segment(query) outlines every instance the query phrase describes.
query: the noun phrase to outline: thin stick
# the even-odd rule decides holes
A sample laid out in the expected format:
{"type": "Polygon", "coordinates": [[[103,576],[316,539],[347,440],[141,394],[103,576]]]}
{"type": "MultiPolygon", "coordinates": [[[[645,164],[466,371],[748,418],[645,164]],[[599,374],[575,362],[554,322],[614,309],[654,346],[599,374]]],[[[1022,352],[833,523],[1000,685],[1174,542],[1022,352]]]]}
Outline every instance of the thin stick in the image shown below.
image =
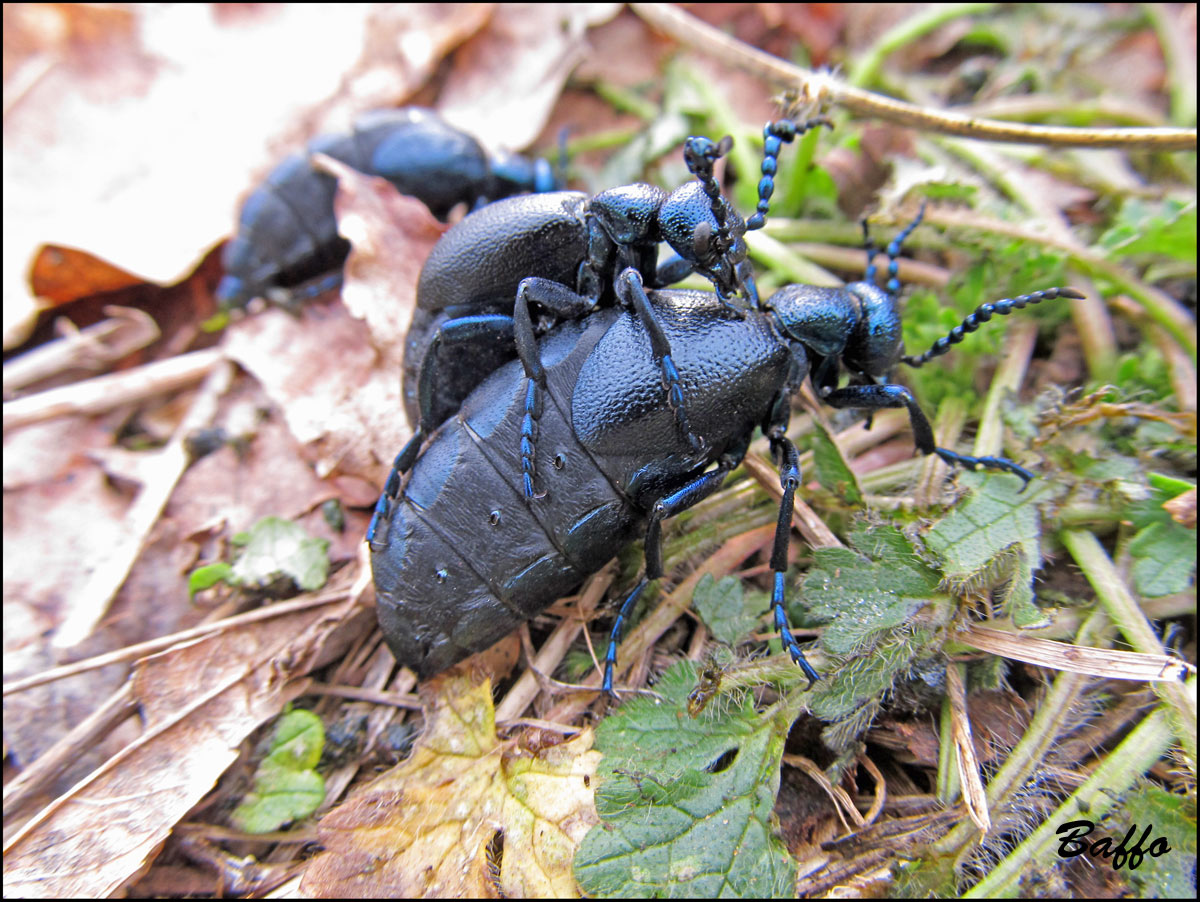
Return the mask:
{"type": "Polygon", "coordinates": [[[223,352],[218,349],[208,349],[175,356],[129,370],[104,375],[8,401],[3,404],[3,426],[6,430],[67,415],[94,415],[127,403],[137,402],[189,386],[204,379],[223,358],[223,352]]]}
{"type": "Polygon", "coordinates": [[[683,43],[710,54],[796,94],[802,103],[835,104],[860,116],[875,117],[922,130],[991,141],[1076,147],[1142,149],[1163,151],[1196,150],[1197,130],[1164,127],[1095,129],[1008,123],[923,107],[850,86],[832,74],[806,70],[750,46],[719,31],[671,4],[631,4],[634,11],[648,22],[683,43]]]}
{"type": "Polygon", "coordinates": [[[96,568],[83,588],[65,604],[65,615],[52,643],[55,649],[70,648],[89,636],[107,612],[111,602],[124,582],[177,483],[191,461],[184,441],[192,432],[209,424],[216,412],[218,399],[228,389],[233,373],[233,364],[223,360],[213,367],[187,414],[176,429],[170,441],[147,462],[144,485],[126,514],[123,535],[115,539],[111,555],[96,568]]]}
{"type": "Polygon", "coordinates": [[[68,370],[81,369],[97,372],[104,370],[121,358],[152,343],[162,334],[155,322],[144,310],[109,305],[103,311],[109,318],[80,330],[66,317],[60,317],[54,326],[60,337],[3,363],[3,390],[6,396],[26,386],[68,370]]]}

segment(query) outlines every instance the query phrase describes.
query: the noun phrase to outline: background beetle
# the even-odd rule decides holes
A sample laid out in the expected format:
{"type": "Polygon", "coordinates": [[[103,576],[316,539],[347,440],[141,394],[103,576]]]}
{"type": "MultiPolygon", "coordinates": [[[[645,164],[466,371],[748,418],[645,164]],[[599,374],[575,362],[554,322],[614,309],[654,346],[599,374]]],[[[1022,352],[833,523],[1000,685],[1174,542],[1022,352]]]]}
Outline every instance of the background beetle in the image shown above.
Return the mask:
{"type": "MultiPolygon", "coordinates": [[[[758,296],[743,237],[748,225],[722,195],[713,174],[714,162],[728,151],[732,141],[693,137],[685,143],[684,159],[696,179],[670,193],[643,183],[606,190],[589,200],[576,191],[508,199],[476,212],[451,229],[435,247],[420,275],[417,306],[406,344],[404,388],[407,413],[416,430],[408,450],[410,457],[428,433],[457,409],[469,392],[490,372],[516,354],[517,332],[526,331],[525,345],[530,348],[534,326],[531,306],[549,314],[549,322],[585,316],[600,306],[618,301],[613,285],[627,274],[639,284],[621,300],[632,305],[650,338],[653,355],[661,370],[662,388],[684,438],[700,451],[702,444],[689,424],[670,347],[641,286],[666,286],[694,270],[712,281],[721,301],[728,304],[735,294],[744,294],[751,308],[758,307],[758,296]],[[658,244],[665,240],[678,256],[658,267],[658,244]],[[441,360],[443,347],[455,346],[453,362],[441,360]]],[[[766,125],[758,209],[751,228],[764,225],[780,146],[817,125],[831,125],[823,116],[798,124],[786,119],[766,125]]],[[[533,428],[522,435],[526,497],[534,497],[533,428]]],[[[541,379],[533,379],[527,406],[532,421],[539,415],[541,379]]]]}
{"type": "Polygon", "coordinates": [[[338,235],[333,209],[336,179],[311,167],[308,155],[320,151],[361,171],[386,178],[402,192],[422,200],[436,217],[444,219],[455,206],[464,202],[472,207],[520,192],[557,190],[561,185],[548,162],[511,155],[489,155],[475,138],[449,125],[433,111],[414,107],[367,112],[357,119],[352,133],[320,136],[309,142],[305,152],[288,155],[244,201],[236,234],[224,250],[225,275],[216,292],[222,307],[240,306],[266,291],[293,289],[343,266],[350,245],[338,235]]]}
{"type": "Polygon", "coordinates": [[[661,393],[661,377],[629,295],[643,289],[635,274],[621,273],[615,286],[625,304],[560,324],[539,341],[517,334],[519,358],[493,373],[428,440],[404,481],[391,480],[372,530],[372,560],[381,628],[397,659],[427,677],[484,648],[570,590],[644,529],[646,572],[617,612],[607,653],[603,688],[611,694],[617,641],[647,582],[662,576],[661,522],[712,494],[745,456],[754,428],[761,425],[780,469],[783,491],[770,563],[774,576],[771,610],[785,648],[811,681],[818,678],[789,629],[783,602],[793,494],[800,480],[797,449],[786,436],[791,395],[811,373],[820,399],[836,408],[907,408],[917,449],[953,464],[1008,471],[1028,481],[1034,474],[1003,457],[969,457],[935,445],[931,425],[907,388],[877,381],[900,360],[918,366],[991,318],[1049,298],[1081,296],[1072,289],[1055,288],[981,306],[949,335],[920,357],[902,357],[895,276],[901,243],[921,219],[921,214],[888,246],[888,286],[880,289],[869,265],[866,279],[839,289],[786,285],[760,309],[733,311],[712,293],[651,290],[646,296],[676,354],[681,386],[694,426],[706,441],[701,451],[683,438],[661,393]],[[541,366],[546,393],[540,446],[546,495],[540,503],[529,504],[516,466],[527,415],[528,370],[541,366]],[[841,366],[851,371],[852,385],[836,387],[841,366]]]}

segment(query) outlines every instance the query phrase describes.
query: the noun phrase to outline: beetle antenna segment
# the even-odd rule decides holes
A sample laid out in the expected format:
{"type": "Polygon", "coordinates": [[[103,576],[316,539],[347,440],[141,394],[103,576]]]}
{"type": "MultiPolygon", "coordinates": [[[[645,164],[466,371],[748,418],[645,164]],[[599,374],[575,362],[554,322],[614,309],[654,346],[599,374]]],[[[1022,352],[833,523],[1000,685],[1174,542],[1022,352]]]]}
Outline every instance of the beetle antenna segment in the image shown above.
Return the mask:
{"type": "MultiPolygon", "coordinates": [[[[888,262],[888,279],[884,288],[892,299],[897,298],[901,287],[898,277],[898,259],[904,242],[923,220],[927,203],[923,200],[916,216],[887,246],[886,251],[888,262]]],[[[861,221],[868,258],[864,281],[874,285],[876,281],[876,268],[873,261],[876,251],[874,243],[870,238],[866,218],[861,221]]]]}
{"type": "Polygon", "coordinates": [[[994,316],[1008,315],[1016,310],[1048,300],[1060,298],[1083,299],[1084,295],[1075,289],[1067,287],[1057,287],[981,305],[943,338],[938,339],[928,350],[917,356],[905,356],[901,358],[904,363],[915,368],[919,367],[934,358],[948,353],[952,346],[963,341],[966,335],[975,331],[994,316]]]}
{"type": "Polygon", "coordinates": [[[833,123],[825,116],[818,116],[801,123],[797,123],[790,119],[782,119],[768,123],[764,128],[764,154],[761,167],[762,175],[758,187],[759,199],[755,213],[747,221],[747,230],[761,229],[765,224],[770,200],[775,188],[774,179],[777,172],[777,161],[784,142],[791,143],[795,138],[820,125],[833,129],[833,123]]]}

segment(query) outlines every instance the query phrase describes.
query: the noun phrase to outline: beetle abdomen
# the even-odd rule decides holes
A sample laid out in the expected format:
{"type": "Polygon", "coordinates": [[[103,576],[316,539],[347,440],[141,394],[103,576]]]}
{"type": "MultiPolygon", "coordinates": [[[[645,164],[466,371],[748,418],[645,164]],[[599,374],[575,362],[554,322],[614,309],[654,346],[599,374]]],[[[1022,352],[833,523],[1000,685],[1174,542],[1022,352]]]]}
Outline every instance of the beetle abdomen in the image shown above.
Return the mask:
{"type": "Polygon", "coordinates": [[[349,245],[338,236],[332,213],[336,182],[332,177],[313,171],[305,153],[288,155],[269,175],[264,183],[247,197],[240,214],[238,230],[225,249],[223,260],[227,275],[218,292],[223,299],[241,301],[267,286],[290,287],[301,283],[339,265],[346,255],[349,245]]]}
{"type": "MultiPolygon", "coordinates": [[[[396,658],[425,676],[441,671],[466,656],[487,647],[572,589],[639,533],[644,515],[618,494],[576,439],[552,387],[540,421],[539,472],[544,474],[547,496],[529,506],[522,497],[520,447],[526,384],[518,361],[498,369],[430,439],[405,481],[389,522],[386,547],[372,558],[381,624],[396,658]]],[[[562,326],[541,345],[551,384],[573,383],[580,363],[617,311],[604,311],[608,315],[562,326]]]]}
{"type": "Polygon", "coordinates": [[[357,169],[385,178],[401,192],[421,199],[436,217],[443,219],[459,203],[471,204],[482,198],[490,199],[495,197],[487,154],[475,138],[448,125],[432,111],[420,108],[372,111],[359,116],[349,140],[354,146],[353,151],[338,152],[341,148],[325,151],[357,169]]]}
{"type": "Polygon", "coordinates": [[[418,306],[430,310],[467,306],[473,314],[490,305],[511,313],[519,282],[533,275],[574,286],[578,268],[587,255],[586,232],[581,222],[587,198],[583,193],[564,191],[508,198],[474,212],[450,229],[435,246],[422,270],[418,286],[418,306]]]}
{"type": "Polygon", "coordinates": [[[404,193],[422,200],[436,217],[443,219],[459,204],[477,205],[521,190],[546,190],[542,181],[533,182],[536,165],[515,157],[496,159],[509,176],[497,174],[487,153],[475,138],[449,125],[432,111],[419,108],[376,110],[358,116],[351,133],[319,136],[310,141],[305,152],[289,155],[247,199],[240,214],[238,232],[226,247],[224,261],[226,274],[216,294],[224,306],[240,305],[268,289],[292,289],[342,266],[350,245],[338,235],[333,206],[337,180],[311,167],[310,154],[324,153],[362,172],[383,177],[404,193]],[[514,172],[526,171],[528,182],[511,180],[514,172]]]}

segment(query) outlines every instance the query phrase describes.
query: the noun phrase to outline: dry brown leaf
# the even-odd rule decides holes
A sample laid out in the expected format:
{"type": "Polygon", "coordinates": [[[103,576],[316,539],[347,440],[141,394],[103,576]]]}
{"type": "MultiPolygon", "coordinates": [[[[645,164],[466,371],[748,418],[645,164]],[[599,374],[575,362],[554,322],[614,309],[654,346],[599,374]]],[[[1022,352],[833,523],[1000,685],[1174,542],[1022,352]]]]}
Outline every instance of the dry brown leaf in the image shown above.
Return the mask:
{"type": "Polygon", "coordinates": [[[339,227],[354,246],[347,264],[341,304],[307,304],[297,316],[273,309],[230,326],[224,347],[229,355],[255,376],[282,413],[298,444],[314,447],[320,473],[338,471],[378,484],[382,478],[381,467],[389,463],[410,433],[402,417],[399,379],[403,342],[415,303],[417,277],[427,255],[445,229],[420,202],[402,195],[383,179],[361,174],[327,157],[319,157],[319,164],[340,178],[337,205],[339,227]]]}
{"type": "Polygon", "coordinates": [[[269,399],[281,412],[290,432],[301,446],[312,445],[320,476],[337,468],[344,472],[376,477],[381,462],[390,459],[401,444],[406,428],[402,423],[399,385],[394,371],[384,371],[376,365],[377,352],[371,347],[365,326],[338,304],[323,305],[309,304],[298,317],[276,309],[241,321],[228,330],[225,347],[229,356],[256,378],[269,399]]]}
{"type": "MultiPolygon", "coordinates": [[[[92,574],[111,554],[112,545],[127,534],[122,525],[131,503],[112,489],[100,467],[81,461],[64,460],[70,467],[69,474],[44,474],[37,482],[18,489],[5,491],[5,518],[6,546],[4,573],[5,633],[4,640],[6,673],[13,673],[18,665],[8,655],[30,642],[40,645],[37,637],[60,626],[70,599],[79,599],[92,574]],[[10,621],[18,623],[17,609],[28,609],[37,627],[31,635],[10,634],[10,621]],[[41,541],[17,541],[15,537],[41,537],[41,541]]],[[[64,438],[69,442],[76,435],[95,437],[74,418],[70,421],[28,427],[25,431],[33,443],[16,445],[22,448],[35,448],[38,439],[64,438]]],[[[86,444],[77,449],[87,452],[86,444]]],[[[6,454],[10,443],[6,435],[6,454]]]]}
{"type": "MultiPolygon", "coordinates": [[[[420,89],[448,53],[487,25],[496,5],[488,3],[410,3],[380,5],[370,10],[367,20],[361,57],[346,75],[339,102],[350,105],[349,114],[376,107],[397,105],[420,89]]],[[[349,125],[349,117],[342,125],[349,125]]]]}
{"type": "Polygon", "coordinates": [[[252,731],[302,692],[307,683],[299,679],[342,618],[320,607],[242,626],[141,661],[134,676],[134,689],[146,722],[142,736],[26,824],[4,849],[6,896],[90,897],[111,895],[140,871],[160,847],[172,828],[211,788],[240,753],[240,744],[252,731]]]}
{"type": "Polygon", "coordinates": [[[340,180],[335,205],[339,231],[351,244],[352,250],[345,264],[342,301],[353,316],[366,322],[372,344],[382,352],[377,368],[393,374],[400,370],[402,348],[416,302],[418,278],[427,256],[448,227],[434,218],[423,203],[400,193],[384,178],[364,175],[328,156],[316,155],[314,163],[340,180]]]}
{"type": "Polygon", "coordinates": [[[40,247],[29,267],[29,278],[32,290],[38,296],[56,305],[94,294],[116,290],[141,282],[137,277],[85,251],[46,243],[40,247]]]}
{"type": "MultiPolygon", "coordinates": [[[[193,463],[181,479],[166,510],[166,517],[177,536],[202,543],[204,535],[214,531],[229,535],[248,529],[265,516],[273,515],[299,521],[310,534],[331,541],[329,552],[332,562],[354,557],[366,521],[350,521],[345,531],[338,534],[324,524],[319,513],[309,513],[338,492],[328,481],[319,478],[281,416],[272,416],[254,425],[253,440],[241,449],[229,444],[193,463]]],[[[246,379],[235,400],[238,406],[253,405],[255,410],[270,407],[259,389],[246,379]]],[[[222,424],[236,439],[233,422],[238,412],[231,406],[222,424]]]]}
{"type": "Polygon", "coordinates": [[[140,277],[166,284],[181,279],[235,222],[237,196],[250,182],[252,169],[269,159],[265,136],[279,133],[316,100],[333,93],[361,47],[365,23],[342,8],[285,5],[227,27],[204,5],[136,8],[136,23],[127,38],[81,46],[72,42],[29,56],[24,68],[38,77],[13,76],[25,89],[5,97],[5,219],[22,227],[4,230],[5,343],[19,336],[33,300],[24,276],[39,244],[69,245],[140,277]]]}
{"type": "Polygon", "coordinates": [[[572,868],[574,853],[586,832],[598,821],[594,806],[592,780],[600,754],[591,749],[593,738],[590,729],[559,745],[540,748],[536,754],[521,748],[520,742],[496,737],[490,681],[472,687],[467,677],[453,675],[430,683],[439,691],[422,736],[408,759],[325,818],[320,829],[326,852],[312,861],[301,888],[312,897],[577,897],[572,868]],[[491,859],[499,838],[502,851],[498,875],[491,859]]]}
{"type": "Polygon", "coordinates": [[[1188,528],[1195,528],[1197,519],[1196,511],[1197,507],[1197,491],[1194,487],[1163,503],[1163,507],[1176,522],[1188,528]]]}
{"type": "MultiPolygon", "coordinates": [[[[401,105],[423,86],[447,52],[487,23],[490,5],[411,4],[398,6],[277,4],[230,10],[198,5],[136,7],[114,19],[103,35],[35,43],[5,66],[5,220],[22,226],[4,231],[4,346],[20,343],[39,305],[24,277],[43,243],[79,248],[110,280],[131,275],[165,285],[179,281],[235,226],[240,199],[283,156],[317,133],[349,127],[353,115],[369,107],[401,105]]],[[[37,5],[47,34],[70,33],[68,5],[37,5]]],[[[78,286],[48,288],[57,296],[78,286]]]]}
{"type": "Polygon", "coordinates": [[[440,95],[439,110],[446,120],[476,136],[489,149],[519,149],[529,146],[543,129],[568,76],[587,54],[586,28],[610,20],[620,12],[622,4],[545,4],[500,4],[486,29],[473,38],[456,57],[454,68],[440,95]]]}

